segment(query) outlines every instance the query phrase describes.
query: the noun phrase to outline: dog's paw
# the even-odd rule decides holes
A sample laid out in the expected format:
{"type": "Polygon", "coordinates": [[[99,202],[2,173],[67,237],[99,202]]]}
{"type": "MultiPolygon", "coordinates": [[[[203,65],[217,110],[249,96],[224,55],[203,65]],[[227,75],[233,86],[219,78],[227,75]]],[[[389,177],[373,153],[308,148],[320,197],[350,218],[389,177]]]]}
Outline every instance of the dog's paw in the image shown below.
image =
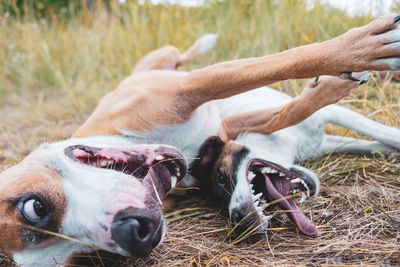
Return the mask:
{"type": "Polygon", "coordinates": [[[316,103],[321,107],[332,104],[336,103],[345,97],[349,96],[353,90],[359,86],[367,81],[370,75],[371,74],[367,71],[359,73],[349,74],[349,77],[324,76],[319,77],[308,82],[307,86],[304,89],[300,97],[304,98],[316,103]]]}
{"type": "Polygon", "coordinates": [[[206,34],[202,36],[198,39],[199,47],[198,54],[202,54],[210,50],[215,46],[218,36],[218,34],[213,34],[209,33],[211,34],[206,34]]]}
{"type": "Polygon", "coordinates": [[[340,36],[332,40],[333,49],[336,53],[336,61],[337,65],[343,64],[347,70],[341,70],[340,72],[371,70],[393,70],[400,69],[400,25],[399,27],[400,16],[391,14],[381,17],[364,26],[352,29],[340,36]]]}

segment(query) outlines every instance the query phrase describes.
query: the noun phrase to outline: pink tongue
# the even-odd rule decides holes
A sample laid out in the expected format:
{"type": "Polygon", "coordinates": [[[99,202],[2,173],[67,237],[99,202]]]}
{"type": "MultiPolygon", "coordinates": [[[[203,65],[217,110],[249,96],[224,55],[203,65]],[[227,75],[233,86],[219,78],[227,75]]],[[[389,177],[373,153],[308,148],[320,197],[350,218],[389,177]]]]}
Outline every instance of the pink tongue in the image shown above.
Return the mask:
{"type": "Polygon", "coordinates": [[[265,176],[265,180],[268,194],[268,197],[272,200],[276,200],[281,199],[278,203],[283,209],[288,210],[287,214],[288,213],[299,229],[304,235],[313,236],[320,235],[314,223],[305,216],[301,211],[296,204],[293,199],[289,198],[287,199],[283,199],[284,198],[276,189],[269,178],[269,177],[265,176]]]}
{"type": "Polygon", "coordinates": [[[290,212],[288,212],[291,217],[296,224],[300,231],[304,234],[310,236],[315,236],[319,235],[319,233],[314,223],[305,216],[299,208],[298,208],[293,199],[287,199],[286,201],[290,206],[290,212]]]}

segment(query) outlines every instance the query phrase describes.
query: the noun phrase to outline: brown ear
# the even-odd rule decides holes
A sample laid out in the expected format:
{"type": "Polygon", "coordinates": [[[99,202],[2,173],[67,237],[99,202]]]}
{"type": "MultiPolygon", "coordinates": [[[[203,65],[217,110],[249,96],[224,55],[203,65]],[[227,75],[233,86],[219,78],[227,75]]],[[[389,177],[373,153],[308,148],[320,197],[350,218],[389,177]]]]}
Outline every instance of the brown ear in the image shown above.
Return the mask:
{"type": "Polygon", "coordinates": [[[207,182],[208,178],[210,177],[216,162],[221,154],[222,150],[225,145],[225,143],[221,138],[217,136],[212,136],[214,137],[210,137],[205,141],[200,149],[198,157],[191,165],[189,171],[191,175],[197,179],[202,182],[207,182]]]}

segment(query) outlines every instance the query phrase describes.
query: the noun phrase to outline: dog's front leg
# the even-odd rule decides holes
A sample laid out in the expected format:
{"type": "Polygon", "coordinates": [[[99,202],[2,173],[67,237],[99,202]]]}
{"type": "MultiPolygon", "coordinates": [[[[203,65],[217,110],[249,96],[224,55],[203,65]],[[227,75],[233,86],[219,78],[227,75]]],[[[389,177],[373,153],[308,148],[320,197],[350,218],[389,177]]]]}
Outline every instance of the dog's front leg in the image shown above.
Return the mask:
{"type": "MultiPolygon", "coordinates": [[[[306,86],[300,95],[287,104],[281,107],[267,109],[250,112],[241,113],[228,116],[223,119],[224,130],[228,138],[234,140],[241,132],[253,132],[257,133],[268,134],[299,123],[304,120],[323,107],[337,102],[344,97],[348,96],[352,91],[360,85],[360,82],[340,78],[332,76],[324,76],[310,81],[306,86]]],[[[356,74],[355,76],[365,82],[370,73],[366,72],[361,75],[356,74]]]]}
{"type": "Polygon", "coordinates": [[[363,27],[355,28],[336,38],[326,41],[295,48],[275,54],[257,58],[251,58],[231,61],[217,64],[193,71],[187,76],[184,88],[203,103],[213,99],[218,99],[227,97],[281,80],[305,78],[309,78],[321,75],[329,75],[338,76],[343,73],[357,71],[398,69],[400,65],[400,30],[397,22],[400,18],[393,15],[387,15],[371,22],[363,27]]]}

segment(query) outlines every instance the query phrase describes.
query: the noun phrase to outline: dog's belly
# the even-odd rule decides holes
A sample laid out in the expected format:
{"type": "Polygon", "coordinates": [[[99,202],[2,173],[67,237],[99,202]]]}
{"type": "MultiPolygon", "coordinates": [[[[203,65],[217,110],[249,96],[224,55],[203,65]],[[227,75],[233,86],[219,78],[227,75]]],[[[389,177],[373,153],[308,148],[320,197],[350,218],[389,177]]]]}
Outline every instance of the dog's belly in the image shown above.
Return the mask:
{"type": "Polygon", "coordinates": [[[184,123],[167,126],[154,127],[150,132],[140,133],[140,134],[128,131],[123,131],[124,135],[132,138],[135,143],[158,144],[163,144],[172,146],[178,149],[183,154],[188,165],[193,162],[198,155],[199,149],[203,143],[208,137],[218,135],[222,132],[222,126],[221,117],[216,102],[210,102],[200,106],[200,107],[195,110],[190,120],[184,123]]]}

